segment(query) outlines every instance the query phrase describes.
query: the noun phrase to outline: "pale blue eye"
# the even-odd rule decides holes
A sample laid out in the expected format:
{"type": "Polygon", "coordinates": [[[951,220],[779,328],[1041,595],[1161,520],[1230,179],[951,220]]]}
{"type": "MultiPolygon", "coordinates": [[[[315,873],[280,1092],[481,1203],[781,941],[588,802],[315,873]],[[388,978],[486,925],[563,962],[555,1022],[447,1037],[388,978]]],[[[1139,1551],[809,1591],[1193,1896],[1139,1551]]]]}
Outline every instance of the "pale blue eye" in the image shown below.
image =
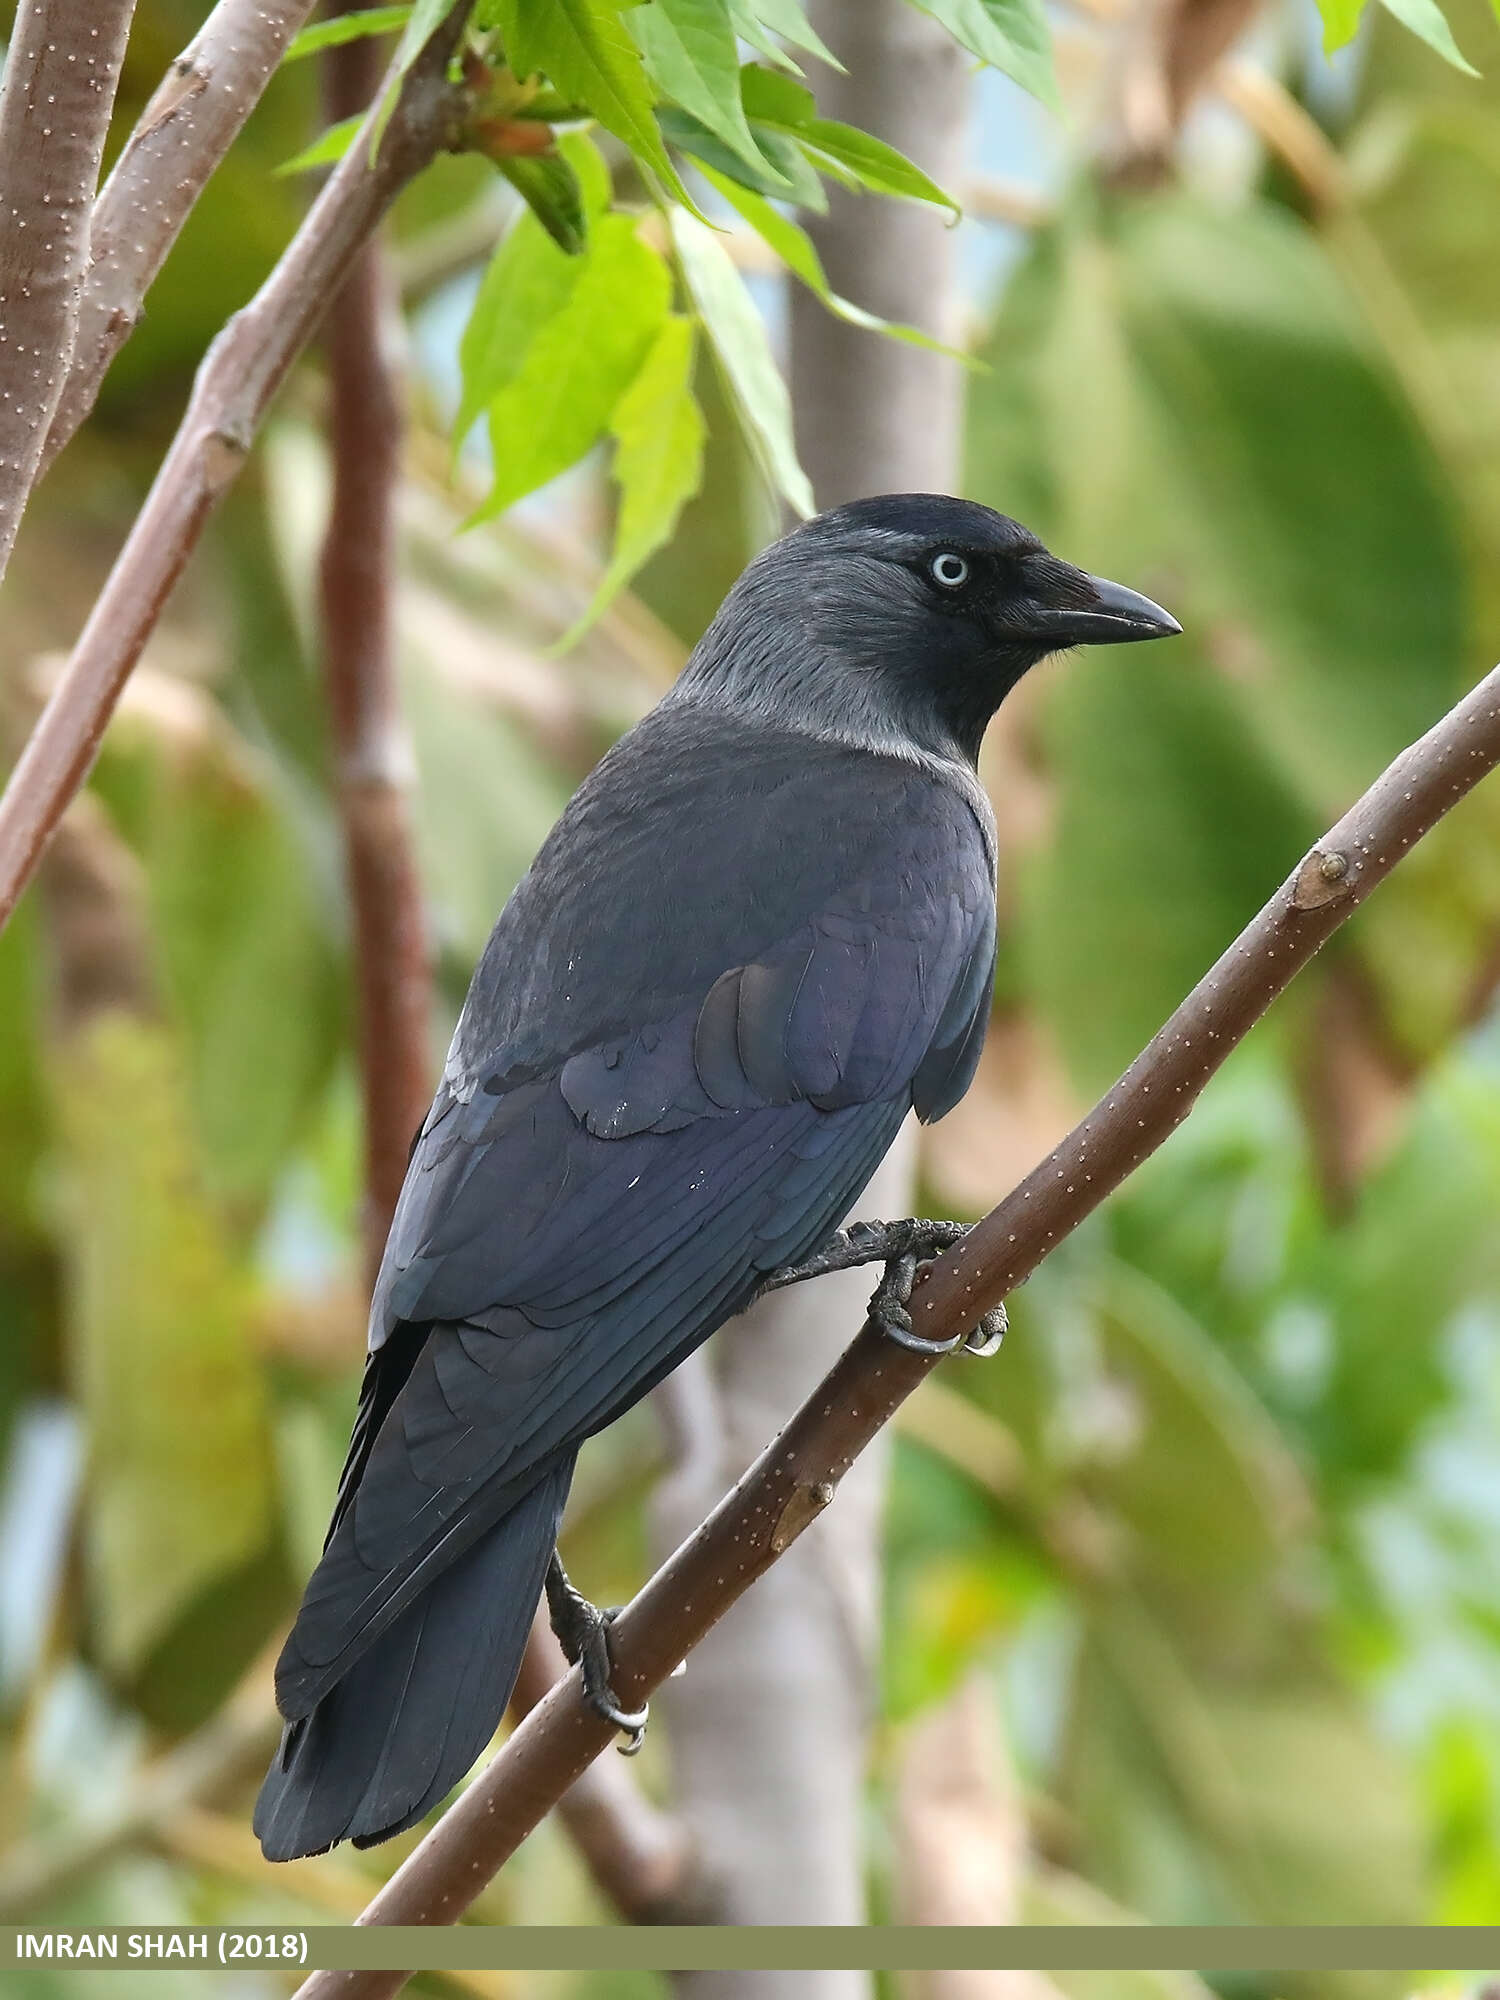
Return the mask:
{"type": "Polygon", "coordinates": [[[969,566],[966,560],[955,552],[945,551],[933,556],[930,565],[930,572],[935,582],[947,589],[958,589],[968,580],[969,566]]]}

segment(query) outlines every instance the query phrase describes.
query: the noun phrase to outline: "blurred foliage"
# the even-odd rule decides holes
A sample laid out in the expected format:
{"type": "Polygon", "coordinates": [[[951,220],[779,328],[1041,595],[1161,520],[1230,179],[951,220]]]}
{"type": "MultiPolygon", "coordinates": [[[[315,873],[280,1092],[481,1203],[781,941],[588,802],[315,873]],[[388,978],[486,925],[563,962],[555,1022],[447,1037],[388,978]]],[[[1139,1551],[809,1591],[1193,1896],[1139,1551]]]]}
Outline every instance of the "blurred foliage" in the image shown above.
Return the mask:
{"type": "MultiPolygon", "coordinates": [[[[1500,793],[1484,787],[1402,867],[1231,1062],[1188,1124],[1025,1288],[998,1361],[943,1369],[899,1422],[890,1499],[882,1704],[871,1783],[873,1896],[890,1904],[902,1745],[976,1671],[1004,1720],[1030,1846],[1022,1913],[1044,1922],[1489,1922],[1500,1904],[1500,1030],[1500,793]]],[[[66,1921],[346,1920],[410,1843],[268,1870],[247,1836],[248,1765],[78,1875],[63,1864],[129,1807],[148,1768],[213,1715],[269,1715],[269,1657],[324,1524],[358,1376],[357,1142],[348,941],[311,610],[326,480],[316,363],[302,370],[131,684],[91,788],[94,875],[117,886],[113,928],[90,929],[54,868],[0,944],[0,1910],[32,1867],[24,1914],[66,1921]]],[[[970,1103],[925,1139],[931,1212],[986,1206],[1123,1063],[1355,792],[1500,652],[1500,100],[1383,18],[1368,24],[1322,135],[1343,171],[1332,206],[1260,155],[1236,184],[1190,165],[1163,191],[1103,190],[1076,164],[985,305],[969,387],[968,490],[1026,519],[1065,553],[1160,595],[1188,630],[1170,651],[1047,666],[1008,704],[986,756],[1003,832],[1003,1016],[970,1103]]],[[[764,471],[796,471],[767,327],[724,242],[679,210],[676,253],[610,196],[600,149],[568,139],[592,247],[571,257],[485,160],[444,161],[402,199],[392,227],[410,304],[412,405],[397,616],[421,855],[440,960],[445,1032],[490,921],[575,782],[669,680],[721,591],[776,520],[764,471]],[[508,518],[458,533],[491,491],[484,455],[451,461],[452,418],[513,417],[580,340],[608,379],[565,454],[507,457],[501,498],[582,462],[508,518]],[[629,559],[651,558],[572,651],[548,653],[629,559]],[[595,439],[614,439],[620,535],[595,439]]],[[[274,172],[316,128],[315,61],[279,75],[171,259],[91,421],[37,499],[6,586],[5,725],[12,739],[111,558],[209,336],[265,275],[304,199],[274,172]]],[[[738,115],[657,26],[641,43],[682,109],[662,129],[742,191],[749,144],[764,198],[833,156],[797,92],[737,80],[738,115]]],[[[645,1412],[590,1445],[568,1522],[569,1564],[606,1598],[639,1580],[654,1438],[645,1412]]],[[[485,1921],[608,1921],[575,1853],[549,1824],[480,1901],[485,1921]]],[[[130,123],[202,9],[143,4],[117,122],[130,123]]],[[[648,2000],[646,1975],[513,1978],[526,2000],[648,2000]]],[[[1078,2000],[1194,2000],[1187,1975],[1059,1979],[1078,2000]]],[[[1381,2000],[1402,1982],[1324,1975],[1274,1992],[1381,2000]]],[[[1493,71],[1494,23],[1479,7],[1453,12],[1460,46],[1493,71]]],[[[739,201],[798,270],[788,217],[739,201]]],[[[70,1974],[15,1981],[25,2000],[71,1996],[70,1974]]],[[[650,1745],[644,1781],[668,1789],[663,1746],[650,1745]]],[[[762,34],[762,63],[812,55],[762,34]]]]}

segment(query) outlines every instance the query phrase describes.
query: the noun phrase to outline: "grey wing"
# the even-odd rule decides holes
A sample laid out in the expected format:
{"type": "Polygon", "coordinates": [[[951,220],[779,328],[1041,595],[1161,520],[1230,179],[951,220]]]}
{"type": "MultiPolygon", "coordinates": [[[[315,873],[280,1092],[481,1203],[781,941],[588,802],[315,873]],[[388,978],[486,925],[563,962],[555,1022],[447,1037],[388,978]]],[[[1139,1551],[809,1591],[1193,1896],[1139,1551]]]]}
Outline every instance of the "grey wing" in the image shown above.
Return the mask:
{"type": "Polygon", "coordinates": [[[550,1076],[482,1076],[468,1102],[440,1098],[418,1144],[392,1233],[377,1300],[389,1335],[373,1354],[336,1521],[277,1676],[284,1713],[304,1714],[413,1597],[557,1460],[639,1397],[695,1344],[746,1303],[763,1275],[813,1250],[846,1214],[914,1102],[922,1115],[940,1115],[968,1083],[987,1014],[994,959],[994,902],[988,867],[975,864],[961,820],[929,826],[893,870],[882,866],[672,1017],[575,1052],[550,1076]]]}

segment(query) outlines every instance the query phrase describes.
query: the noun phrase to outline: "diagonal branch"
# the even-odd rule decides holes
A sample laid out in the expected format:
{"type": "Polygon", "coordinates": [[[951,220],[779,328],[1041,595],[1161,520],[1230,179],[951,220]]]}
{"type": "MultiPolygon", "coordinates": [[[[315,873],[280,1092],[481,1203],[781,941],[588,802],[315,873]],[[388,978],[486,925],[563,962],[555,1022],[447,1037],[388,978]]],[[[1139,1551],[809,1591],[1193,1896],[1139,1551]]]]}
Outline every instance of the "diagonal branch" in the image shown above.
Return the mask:
{"type": "Polygon", "coordinates": [[[137,661],[209,517],[238,474],[260,421],[375,224],[400,188],[444,147],[459,142],[465,92],[446,75],[469,9],[469,0],[457,0],[404,78],[372,165],[369,120],[322,190],[292,244],[252,301],[217,335],[200,368],[186,416],[46,709],[13,772],[0,805],[0,926],[8,920],[69,800],[88,775],[119,693],[137,661]]]}
{"type": "MultiPolygon", "coordinates": [[[[558,1801],[558,1813],[595,1882],[627,1922],[641,1924],[686,1921],[698,1916],[683,1900],[692,1893],[687,1837],[679,1823],[655,1806],[639,1788],[628,1768],[617,1759],[600,1759],[584,1770],[558,1801]]],[[[530,1712],[570,1670],[543,1610],[538,1609],[509,1711],[517,1718],[530,1712]]]]}
{"type": "MultiPolygon", "coordinates": [[[[911,1303],[917,1333],[937,1341],[960,1333],[1023,1281],[1184,1119],[1209,1078],[1300,970],[1421,836],[1500,761],[1500,667],[1496,669],[1430,731],[1397,759],[1314,849],[1215,964],[1103,1100],[959,1246],[930,1266],[911,1303]]],[[[827,1505],[847,1468],[936,1364],[930,1357],[899,1347],[868,1323],[785,1430],[616,1620],[610,1633],[615,1685],[624,1703],[637,1706],[827,1505]]],[[[611,1730],[582,1702],[576,1670],[529,1714],[484,1772],[405,1861],[359,1919],[366,1925],[437,1925],[455,1920],[610,1739],[611,1730]]],[[[403,1971],[317,1972],[300,1987],[297,2000],[384,2000],[405,1982],[403,1971]]]]}
{"type": "Polygon", "coordinates": [[[36,476],[44,474],[90,412],[108,368],[140,317],[144,298],[203,189],[254,108],[288,44],[312,10],[314,0],[220,0],[194,39],[171,65],[128,140],[94,206],[89,232],[88,261],[70,367],[42,449],[36,476]]]}
{"type": "Polygon", "coordinates": [[[4,573],[74,350],[83,277],[89,253],[91,208],[135,0],[21,0],[7,54],[0,100],[0,576],[4,573]]]}

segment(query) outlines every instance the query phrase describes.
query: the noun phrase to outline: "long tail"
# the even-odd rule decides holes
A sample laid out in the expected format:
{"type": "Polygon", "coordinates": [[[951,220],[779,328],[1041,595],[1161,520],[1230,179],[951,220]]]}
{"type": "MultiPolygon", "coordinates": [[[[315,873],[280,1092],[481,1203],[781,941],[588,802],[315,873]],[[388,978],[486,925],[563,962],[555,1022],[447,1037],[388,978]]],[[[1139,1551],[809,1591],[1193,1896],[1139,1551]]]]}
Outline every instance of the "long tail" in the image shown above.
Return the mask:
{"type": "Polygon", "coordinates": [[[573,1468],[568,1458],[457,1559],[371,1646],[307,1718],[287,1726],[257,1801],[253,1824],[268,1860],[286,1860],[324,1851],[345,1837],[364,1847],[390,1837],[424,1816],[471,1767],[500,1721],[515,1680],[555,1539],[573,1468]]]}

